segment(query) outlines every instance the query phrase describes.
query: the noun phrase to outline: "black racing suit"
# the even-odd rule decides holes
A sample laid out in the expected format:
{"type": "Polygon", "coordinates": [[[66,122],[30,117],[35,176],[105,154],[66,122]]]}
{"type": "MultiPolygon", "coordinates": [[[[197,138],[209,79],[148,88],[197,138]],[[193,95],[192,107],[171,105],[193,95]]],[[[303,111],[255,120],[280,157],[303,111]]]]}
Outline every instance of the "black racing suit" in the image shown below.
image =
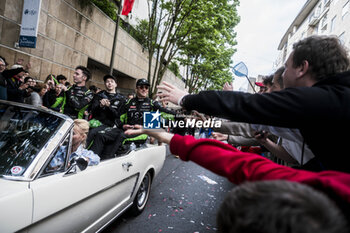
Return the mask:
{"type": "Polygon", "coordinates": [[[89,89],[84,86],[78,86],[74,85],[68,89],[65,93],[64,100],[63,99],[62,113],[63,113],[69,116],[74,119],[83,119],[84,117],[84,112],[88,107],[90,103],[93,98],[93,94],[89,89]]]}
{"type": "MultiPolygon", "coordinates": [[[[106,128],[97,133],[93,143],[91,149],[103,159],[113,157],[124,140],[130,142],[143,143],[147,140],[147,135],[143,134],[135,137],[136,136],[127,137],[124,133],[122,129],[122,125],[118,125],[119,128],[106,128]],[[105,146],[110,145],[112,146],[105,146]]],[[[123,114],[119,117],[122,123],[131,125],[138,124],[142,125],[143,121],[143,112],[156,111],[158,110],[163,113],[163,117],[166,118],[165,113],[174,114],[173,112],[164,108],[157,102],[153,101],[149,98],[139,98],[135,97],[127,102],[124,107],[123,114]]]]}
{"type": "Polygon", "coordinates": [[[121,115],[121,121],[125,124],[134,125],[136,124],[143,125],[143,113],[146,112],[151,112],[159,110],[159,111],[162,115],[163,118],[172,118],[176,113],[161,106],[158,101],[153,101],[152,99],[148,98],[140,98],[136,97],[128,101],[124,108],[124,114],[121,115]]]}
{"type": "Polygon", "coordinates": [[[126,98],[122,95],[118,93],[109,93],[106,91],[102,91],[95,95],[95,96],[91,104],[91,110],[92,118],[98,120],[103,124],[111,127],[115,125],[119,126],[120,124],[120,116],[124,106],[126,102],[126,98]],[[99,102],[103,99],[108,99],[110,102],[110,106],[108,107],[105,106],[101,107],[99,102]]]}
{"type": "Polygon", "coordinates": [[[103,157],[106,154],[110,154],[109,150],[110,151],[116,151],[115,147],[118,147],[121,142],[125,138],[120,135],[122,131],[121,129],[117,135],[111,133],[113,126],[121,126],[120,115],[123,108],[126,102],[126,98],[122,95],[118,93],[109,93],[106,91],[102,91],[95,95],[95,96],[90,107],[91,107],[91,114],[93,119],[98,121],[103,124],[95,128],[90,128],[88,136],[87,141],[88,148],[95,152],[97,154],[103,157]],[[99,102],[103,99],[108,99],[110,102],[110,106],[105,106],[101,107],[99,102]],[[111,143],[106,144],[107,141],[114,140],[115,138],[119,140],[111,144],[111,143]]]}

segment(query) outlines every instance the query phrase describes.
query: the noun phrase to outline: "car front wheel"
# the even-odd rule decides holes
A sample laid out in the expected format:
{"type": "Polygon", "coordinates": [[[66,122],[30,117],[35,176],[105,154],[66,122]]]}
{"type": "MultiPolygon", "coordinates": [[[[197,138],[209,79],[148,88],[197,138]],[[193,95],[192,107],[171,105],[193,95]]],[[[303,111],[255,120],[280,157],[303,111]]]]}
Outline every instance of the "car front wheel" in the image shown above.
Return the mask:
{"type": "Polygon", "coordinates": [[[142,181],[138,190],[132,206],[130,210],[133,215],[138,215],[144,210],[146,205],[149,198],[150,191],[151,187],[152,179],[150,172],[147,172],[142,181]]]}

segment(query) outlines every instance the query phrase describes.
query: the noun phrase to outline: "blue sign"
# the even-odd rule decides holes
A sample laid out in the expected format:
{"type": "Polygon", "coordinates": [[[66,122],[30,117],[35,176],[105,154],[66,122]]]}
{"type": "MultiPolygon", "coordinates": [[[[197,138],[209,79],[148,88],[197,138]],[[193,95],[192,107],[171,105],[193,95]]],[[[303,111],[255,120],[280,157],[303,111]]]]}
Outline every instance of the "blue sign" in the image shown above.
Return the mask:
{"type": "Polygon", "coordinates": [[[37,37],[29,36],[20,36],[19,41],[19,47],[23,47],[36,48],[36,43],[37,37]]]}
{"type": "Polygon", "coordinates": [[[143,119],[143,127],[146,129],[159,129],[161,126],[161,115],[157,109],[157,112],[144,112],[143,119]]]}
{"type": "Polygon", "coordinates": [[[41,5],[41,0],[24,0],[23,3],[22,21],[21,25],[20,34],[19,45],[20,47],[24,47],[35,48],[36,46],[36,41],[37,37],[41,5]]]}

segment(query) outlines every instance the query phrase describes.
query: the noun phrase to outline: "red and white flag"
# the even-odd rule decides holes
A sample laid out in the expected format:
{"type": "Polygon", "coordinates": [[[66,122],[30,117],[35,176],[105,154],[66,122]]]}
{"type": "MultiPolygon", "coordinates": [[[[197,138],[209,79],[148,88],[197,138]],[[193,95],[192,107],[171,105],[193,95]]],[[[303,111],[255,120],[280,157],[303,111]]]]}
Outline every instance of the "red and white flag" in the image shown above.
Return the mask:
{"type": "Polygon", "coordinates": [[[126,15],[127,16],[131,11],[135,0],[124,0],[124,3],[122,11],[122,15],[126,15]]]}

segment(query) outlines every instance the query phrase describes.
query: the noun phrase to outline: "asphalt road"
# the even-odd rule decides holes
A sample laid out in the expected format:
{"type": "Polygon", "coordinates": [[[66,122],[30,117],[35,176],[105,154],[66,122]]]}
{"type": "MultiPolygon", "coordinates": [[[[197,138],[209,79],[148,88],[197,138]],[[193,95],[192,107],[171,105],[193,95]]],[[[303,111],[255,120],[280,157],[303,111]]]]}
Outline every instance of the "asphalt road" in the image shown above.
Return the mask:
{"type": "Polygon", "coordinates": [[[235,186],[225,178],[218,176],[211,172],[191,162],[184,162],[168,153],[164,166],[160,173],[153,182],[149,201],[146,208],[142,214],[136,217],[131,217],[126,214],[121,216],[103,231],[103,233],[150,233],[154,232],[189,233],[211,233],[216,231],[216,213],[227,192],[235,186]]]}

